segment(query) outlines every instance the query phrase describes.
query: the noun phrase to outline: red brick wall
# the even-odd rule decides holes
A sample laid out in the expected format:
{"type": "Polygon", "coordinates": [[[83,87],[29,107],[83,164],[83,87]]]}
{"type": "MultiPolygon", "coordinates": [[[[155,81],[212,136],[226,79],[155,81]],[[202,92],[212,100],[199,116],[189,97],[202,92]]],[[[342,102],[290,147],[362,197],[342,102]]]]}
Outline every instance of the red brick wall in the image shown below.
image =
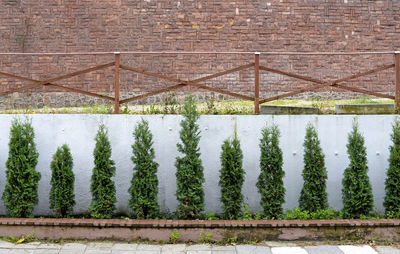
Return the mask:
{"type": "MultiPolygon", "coordinates": [[[[1,0],[0,5],[0,52],[67,52],[94,51],[299,51],[369,51],[400,50],[400,1],[332,0],[319,1],[315,0],[223,1],[176,1],[90,0],[1,0]]],[[[393,62],[393,55],[377,56],[261,56],[261,64],[321,79],[330,80],[393,62]]],[[[183,55],[163,56],[122,56],[121,63],[184,79],[191,79],[253,61],[253,55],[183,55]]],[[[0,56],[0,70],[38,79],[44,79],[113,60],[112,56],[45,57],[31,56],[0,56]]],[[[99,71],[57,83],[98,92],[112,92],[113,71],[110,67],[107,71],[99,71]]],[[[261,94],[265,96],[304,87],[307,83],[271,73],[262,72],[261,94]]],[[[204,83],[217,87],[252,94],[253,78],[252,70],[247,70],[204,83]]],[[[122,92],[139,92],[174,84],[122,71],[121,76],[122,92]]],[[[352,85],[376,91],[393,92],[394,76],[392,69],[348,83],[352,85]]],[[[0,76],[0,91],[26,84],[0,76]]]]}

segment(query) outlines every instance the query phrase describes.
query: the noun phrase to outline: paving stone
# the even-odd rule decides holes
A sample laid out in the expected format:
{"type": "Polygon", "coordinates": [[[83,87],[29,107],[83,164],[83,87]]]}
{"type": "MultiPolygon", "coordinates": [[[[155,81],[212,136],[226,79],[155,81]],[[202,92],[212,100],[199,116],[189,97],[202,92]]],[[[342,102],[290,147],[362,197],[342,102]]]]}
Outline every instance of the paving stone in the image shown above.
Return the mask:
{"type": "Polygon", "coordinates": [[[0,249],[0,254],[32,254],[33,252],[33,250],[21,249],[0,249]]]}
{"type": "Polygon", "coordinates": [[[322,246],[307,246],[303,248],[309,253],[307,254],[322,254],[320,253],[327,254],[343,254],[343,252],[336,246],[320,245],[322,246]]]}
{"type": "Polygon", "coordinates": [[[188,250],[187,249],[186,254],[212,254],[212,251],[210,250],[188,250]]]}
{"type": "Polygon", "coordinates": [[[136,250],[139,251],[158,251],[160,252],[162,247],[160,246],[162,245],[152,245],[144,244],[140,244],[138,245],[136,250]]]}
{"type": "Polygon", "coordinates": [[[61,246],[61,250],[74,250],[78,251],[82,250],[84,251],[87,247],[87,245],[78,243],[68,243],[66,244],[65,244],[61,246]]]}
{"type": "Polygon", "coordinates": [[[388,246],[378,246],[374,248],[378,251],[379,254],[400,254],[400,249],[394,247],[388,246]]]}
{"type": "Polygon", "coordinates": [[[11,248],[15,246],[14,244],[6,241],[0,241],[0,249],[7,248],[11,248]]]}
{"type": "Polygon", "coordinates": [[[343,246],[338,246],[343,253],[346,254],[379,254],[371,247],[366,245],[362,246],[357,246],[345,245],[341,245],[343,246]]]}
{"type": "Polygon", "coordinates": [[[212,246],[211,249],[212,247],[212,251],[235,251],[236,247],[235,249],[235,246],[212,246]]]}
{"type": "Polygon", "coordinates": [[[265,246],[246,245],[245,245],[238,245],[237,244],[236,249],[237,254],[271,254],[271,251],[269,247],[265,246]]]}
{"type": "Polygon", "coordinates": [[[32,253],[35,254],[59,254],[59,249],[35,249],[37,250],[33,250],[32,253]]]}
{"type": "Polygon", "coordinates": [[[271,250],[272,254],[308,254],[306,250],[300,247],[272,247],[271,250]]]}
{"type": "Polygon", "coordinates": [[[270,241],[265,241],[267,242],[263,242],[270,247],[296,247],[297,245],[291,242],[286,242],[270,241]]]}
{"type": "Polygon", "coordinates": [[[160,254],[160,249],[159,251],[155,250],[138,250],[133,252],[132,250],[130,253],[141,254],[160,254]]]}
{"type": "Polygon", "coordinates": [[[162,248],[161,253],[171,253],[184,252],[186,248],[186,245],[184,244],[166,244],[168,245],[163,245],[162,248]]]}
{"type": "Polygon", "coordinates": [[[103,249],[102,250],[98,249],[89,249],[91,250],[87,250],[83,253],[86,254],[110,254],[112,253],[111,250],[107,250],[103,249]]]}
{"type": "Polygon", "coordinates": [[[190,245],[186,247],[186,250],[189,251],[211,251],[212,247],[211,245],[203,244],[198,244],[196,245],[190,245]]]}
{"type": "Polygon", "coordinates": [[[133,251],[137,249],[138,245],[139,244],[114,244],[112,248],[112,250],[122,250],[133,251]]]}
{"type": "Polygon", "coordinates": [[[62,249],[57,253],[62,254],[84,254],[85,252],[85,250],[73,250],[71,249],[67,250],[69,249],[65,250],[62,249]]]}
{"type": "Polygon", "coordinates": [[[113,248],[114,243],[100,243],[94,242],[96,243],[89,243],[87,246],[88,249],[107,249],[111,250],[112,246],[113,248]]]}
{"type": "Polygon", "coordinates": [[[39,249],[61,249],[62,246],[57,244],[52,244],[44,243],[46,244],[41,244],[36,247],[39,249]]]}

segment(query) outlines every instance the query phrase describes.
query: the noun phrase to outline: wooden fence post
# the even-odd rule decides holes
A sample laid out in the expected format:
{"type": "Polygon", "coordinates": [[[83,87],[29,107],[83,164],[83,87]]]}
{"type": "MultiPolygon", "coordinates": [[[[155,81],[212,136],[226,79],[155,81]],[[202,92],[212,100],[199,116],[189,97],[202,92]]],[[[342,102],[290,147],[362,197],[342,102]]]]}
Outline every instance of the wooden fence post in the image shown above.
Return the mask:
{"type": "Polygon", "coordinates": [[[399,112],[400,108],[400,51],[395,51],[395,101],[396,111],[399,112]]]}
{"type": "Polygon", "coordinates": [[[260,54],[261,53],[257,52],[255,54],[255,72],[254,70],[255,78],[255,94],[254,98],[255,114],[259,114],[260,113],[260,109],[259,102],[260,101],[259,96],[259,84],[260,80],[259,69],[259,60],[260,54]]]}
{"type": "Polygon", "coordinates": [[[119,77],[120,59],[120,52],[114,52],[115,58],[115,85],[114,89],[115,95],[115,110],[114,112],[115,114],[119,114],[119,108],[120,104],[119,99],[120,96],[119,95],[120,90],[119,87],[119,77]]]}

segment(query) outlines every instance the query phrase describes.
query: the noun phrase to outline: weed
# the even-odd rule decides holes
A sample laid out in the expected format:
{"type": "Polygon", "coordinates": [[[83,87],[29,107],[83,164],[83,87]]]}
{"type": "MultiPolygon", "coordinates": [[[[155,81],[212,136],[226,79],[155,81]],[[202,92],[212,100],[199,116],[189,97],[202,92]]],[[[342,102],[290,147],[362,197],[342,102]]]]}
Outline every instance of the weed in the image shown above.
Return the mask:
{"type": "Polygon", "coordinates": [[[180,236],[179,232],[177,231],[173,231],[171,234],[170,238],[170,242],[174,244],[179,240],[180,236]]]}

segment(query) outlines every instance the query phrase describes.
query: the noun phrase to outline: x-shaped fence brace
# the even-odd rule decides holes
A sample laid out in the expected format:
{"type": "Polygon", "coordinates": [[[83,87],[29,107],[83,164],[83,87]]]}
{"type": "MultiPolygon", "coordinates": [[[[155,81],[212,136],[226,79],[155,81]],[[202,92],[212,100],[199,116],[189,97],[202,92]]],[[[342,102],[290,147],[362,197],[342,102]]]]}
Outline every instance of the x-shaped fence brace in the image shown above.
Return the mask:
{"type": "Polygon", "coordinates": [[[42,86],[47,86],[108,100],[115,102],[115,112],[119,114],[119,104],[127,103],[132,101],[141,99],[161,93],[173,90],[178,89],[184,86],[192,86],[203,89],[255,102],[255,112],[259,113],[259,104],[288,97],[306,92],[312,91],[326,87],[332,87],[371,95],[384,98],[395,99],[400,92],[400,85],[398,84],[400,79],[400,72],[397,65],[400,65],[400,57],[396,54],[395,63],[387,65],[332,81],[324,81],[259,65],[259,54],[256,53],[255,62],[244,65],[200,78],[187,81],[148,71],[120,64],[120,55],[115,53],[115,61],[86,69],[66,74],[42,81],[24,77],[0,71],[0,75],[21,80],[33,82],[33,84],[24,86],[0,93],[0,97],[13,93],[42,86]],[[115,97],[98,94],[83,90],[64,86],[56,84],[54,82],[105,68],[115,66],[115,97]],[[165,80],[178,83],[174,85],[122,100],[119,99],[119,68],[148,76],[154,77],[165,80]],[[301,89],[276,96],[260,100],[259,95],[259,70],[270,72],[318,84],[311,87],[301,89]],[[247,69],[255,66],[255,96],[253,97],[240,94],[200,84],[200,82],[247,69]],[[359,88],[346,86],[340,83],[382,71],[396,66],[396,96],[374,92],[359,88]]]}

